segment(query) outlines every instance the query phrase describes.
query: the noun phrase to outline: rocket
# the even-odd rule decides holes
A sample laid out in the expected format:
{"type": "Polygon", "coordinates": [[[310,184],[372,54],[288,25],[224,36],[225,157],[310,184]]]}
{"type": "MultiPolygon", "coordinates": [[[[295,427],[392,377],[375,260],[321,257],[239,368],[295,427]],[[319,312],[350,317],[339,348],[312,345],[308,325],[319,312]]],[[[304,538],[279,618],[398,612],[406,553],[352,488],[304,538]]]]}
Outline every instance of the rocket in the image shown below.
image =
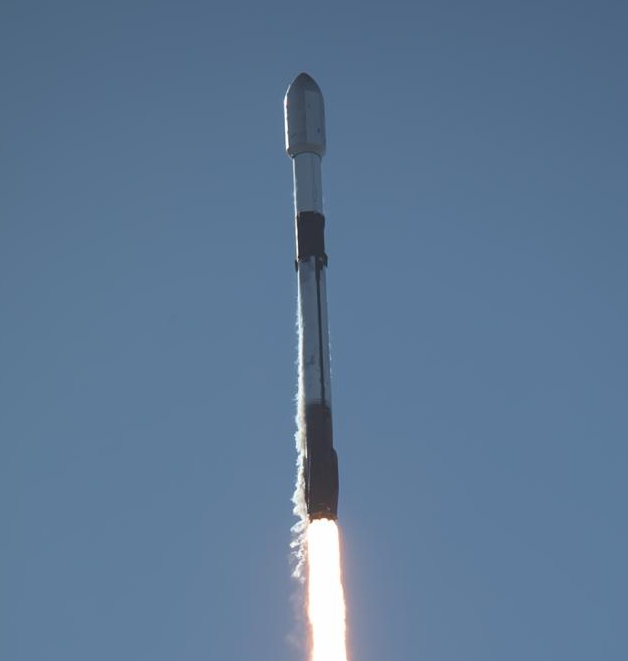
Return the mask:
{"type": "Polygon", "coordinates": [[[305,497],[309,519],[336,519],[339,485],[337,456],[333,447],[329,341],[327,315],[326,280],[327,256],[325,252],[323,207],[321,177],[321,161],[326,149],[324,102],[320,88],[308,74],[302,72],[289,86],[284,101],[286,151],[293,163],[296,249],[296,266],[298,286],[298,310],[301,333],[299,362],[301,366],[301,386],[305,409],[304,414],[305,452],[304,471],[305,497]]]}

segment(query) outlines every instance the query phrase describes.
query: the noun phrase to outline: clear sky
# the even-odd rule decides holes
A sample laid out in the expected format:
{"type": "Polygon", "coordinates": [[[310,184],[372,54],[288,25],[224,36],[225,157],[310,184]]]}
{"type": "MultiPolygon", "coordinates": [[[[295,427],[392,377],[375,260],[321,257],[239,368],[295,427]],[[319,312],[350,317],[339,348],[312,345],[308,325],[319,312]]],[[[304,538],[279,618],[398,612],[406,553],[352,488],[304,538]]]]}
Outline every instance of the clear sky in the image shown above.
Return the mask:
{"type": "Polygon", "coordinates": [[[336,443],[340,460],[340,506],[352,661],[622,661],[627,658],[628,280],[628,11],[626,3],[597,1],[259,2],[3,1],[0,14],[0,658],[7,661],[302,661],[289,639],[294,632],[289,561],[296,369],[294,244],[291,165],[283,150],[283,96],[292,77],[305,70],[315,77],[326,97],[328,152],[323,162],[336,443]]]}

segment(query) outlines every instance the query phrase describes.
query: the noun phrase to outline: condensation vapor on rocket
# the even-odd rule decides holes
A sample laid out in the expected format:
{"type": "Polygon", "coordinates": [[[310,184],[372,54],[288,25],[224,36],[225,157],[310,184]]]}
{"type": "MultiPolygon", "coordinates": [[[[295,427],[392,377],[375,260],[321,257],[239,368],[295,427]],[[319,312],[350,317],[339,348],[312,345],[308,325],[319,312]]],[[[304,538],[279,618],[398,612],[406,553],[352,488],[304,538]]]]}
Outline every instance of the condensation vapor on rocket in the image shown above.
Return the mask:
{"type": "Polygon", "coordinates": [[[298,579],[303,580],[304,576],[303,570],[305,562],[306,550],[306,540],[305,536],[308,520],[307,506],[305,492],[306,438],[305,419],[304,374],[304,367],[302,363],[303,327],[300,300],[298,300],[297,310],[298,356],[298,387],[296,400],[297,406],[295,439],[297,454],[297,471],[295,489],[292,498],[293,506],[293,512],[298,518],[291,531],[293,536],[291,546],[293,550],[295,561],[293,576],[298,579]]]}

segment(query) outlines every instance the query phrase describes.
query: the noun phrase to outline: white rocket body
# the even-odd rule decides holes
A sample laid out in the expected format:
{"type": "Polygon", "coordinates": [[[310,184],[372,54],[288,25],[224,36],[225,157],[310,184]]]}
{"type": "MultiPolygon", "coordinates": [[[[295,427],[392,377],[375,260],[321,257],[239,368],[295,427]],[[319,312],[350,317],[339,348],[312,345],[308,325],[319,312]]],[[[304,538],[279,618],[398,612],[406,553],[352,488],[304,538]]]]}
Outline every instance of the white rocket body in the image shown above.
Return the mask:
{"type": "Polygon", "coordinates": [[[327,264],[324,242],[324,222],[321,171],[321,160],[326,148],[324,108],[323,96],[316,82],[306,74],[300,74],[289,87],[284,101],[287,154],[293,159],[294,192],[299,312],[302,334],[299,359],[303,376],[306,448],[305,474],[306,500],[310,519],[321,518],[335,519],[337,515],[338,483],[337,459],[332,440],[330,364],[325,271],[327,264]]]}

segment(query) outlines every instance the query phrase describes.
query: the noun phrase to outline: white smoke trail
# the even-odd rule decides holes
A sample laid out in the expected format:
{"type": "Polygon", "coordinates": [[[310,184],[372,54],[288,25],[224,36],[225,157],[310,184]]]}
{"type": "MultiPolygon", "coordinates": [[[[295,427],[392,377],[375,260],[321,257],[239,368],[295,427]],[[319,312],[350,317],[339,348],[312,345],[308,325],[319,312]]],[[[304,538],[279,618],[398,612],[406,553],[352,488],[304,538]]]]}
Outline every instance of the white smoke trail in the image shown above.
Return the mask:
{"type": "Polygon", "coordinates": [[[293,513],[298,519],[291,529],[292,538],[290,543],[291,551],[292,576],[298,581],[298,588],[290,598],[294,613],[294,628],[288,636],[288,641],[299,657],[305,658],[311,645],[311,638],[307,621],[305,575],[305,569],[307,558],[307,528],[309,521],[305,493],[305,485],[304,472],[306,447],[305,420],[304,373],[302,362],[303,324],[300,301],[298,294],[297,316],[296,323],[298,342],[298,354],[297,363],[298,377],[296,399],[296,413],[295,417],[296,429],[294,438],[297,452],[295,488],[292,497],[293,513]]]}
{"type": "Polygon", "coordinates": [[[295,420],[297,428],[295,434],[295,441],[297,453],[297,472],[295,488],[292,498],[293,512],[298,519],[291,529],[292,535],[291,547],[293,551],[294,564],[293,576],[303,583],[304,579],[304,567],[306,559],[307,543],[306,534],[308,522],[308,517],[305,490],[304,470],[306,446],[305,429],[304,367],[301,361],[303,340],[303,321],[301,313],[300,291],[297,303],[298,362],[298,386],[296,400],[297,408],[295,420]]]}

